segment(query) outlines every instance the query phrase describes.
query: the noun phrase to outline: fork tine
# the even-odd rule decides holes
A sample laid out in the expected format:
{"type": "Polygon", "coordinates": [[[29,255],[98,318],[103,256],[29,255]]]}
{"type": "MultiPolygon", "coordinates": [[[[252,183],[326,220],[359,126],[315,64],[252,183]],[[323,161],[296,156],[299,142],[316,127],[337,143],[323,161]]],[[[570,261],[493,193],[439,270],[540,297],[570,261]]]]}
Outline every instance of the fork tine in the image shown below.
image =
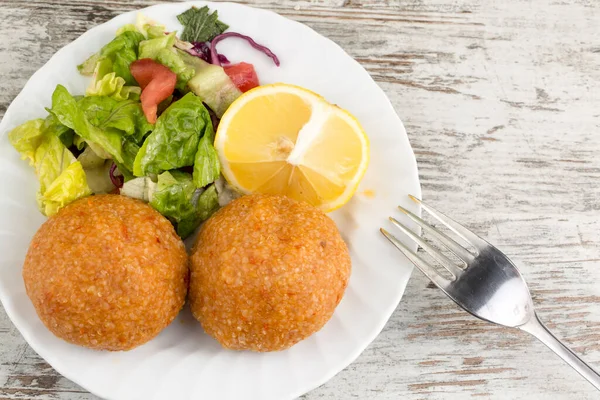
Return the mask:
{"type": "Polygon", "coordinates": [[[425,210],[466,241],[475,247],[478,251],[482,248],[488,247],[489,245],[486,241],[462,225],[447,216],[424,203],[419,199],[409,194],[409,196],[412,200],[420,204],[425,210]]]}
{"type": "Polygon", "coordinates": [[[454,240],[442,232],[439,231],[421,218],[400,206],[398,206],[398,209],[407,215],[411,219],[424,229],[428,233],[439,241],[446,248],[467,264],[471,262],[474,258],[474,255],[454,240]]]}
{"type": "Polygon", "coordinates": [[[448,258],[437,249],[428,243],[404,225],[394,218],[390,217],[390,221],[404,233],[411,238],[416,242],[435,259],[452,274],[454,278],[456,278],[464,271],[457,266],[456,266],[454,262],[448,258]]]}
{"type": "Polygon", "coordinates": [[[406,246],[399,240],[383,228],[380,228],[381,233],[397,248],[424,274],[435,284],[444,291],[450,283],[450,281],[442,276],[431,266],[424,260],[406,246]]]}

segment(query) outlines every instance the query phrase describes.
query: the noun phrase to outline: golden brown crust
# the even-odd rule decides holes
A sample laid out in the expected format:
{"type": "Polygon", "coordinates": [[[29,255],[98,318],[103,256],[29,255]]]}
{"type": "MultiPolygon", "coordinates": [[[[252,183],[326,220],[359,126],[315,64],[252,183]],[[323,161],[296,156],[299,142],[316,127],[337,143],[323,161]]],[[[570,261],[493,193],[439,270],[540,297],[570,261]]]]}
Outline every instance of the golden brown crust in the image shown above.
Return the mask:
{"type": "Polygon", "coordinates": [[[215,338],[226,348],[271,351],[285,349],[316,332],[330,319],[346,288],[351,270],[351,263],[347,248],[334,222],[317,208],[282,196],[253,195],[240,198],[219,211],[202,227],[191,257],[190,302],[192,311],[207,333],[215,338]]]}
{"type": "Polygon", "coordinates": [[[79,200],[62,209],[42,225],[32,240],[24,263],[23,274],[27,292],[42,322],[57,336],[69,342],[96,349],[113,350],[127,350],[143,344],[153,338],[173,320],[183,306],[187,290],[188,270],[185,248],[169,221],[149,206],[139,201],[118,195],[96,195],[79,200]]]}

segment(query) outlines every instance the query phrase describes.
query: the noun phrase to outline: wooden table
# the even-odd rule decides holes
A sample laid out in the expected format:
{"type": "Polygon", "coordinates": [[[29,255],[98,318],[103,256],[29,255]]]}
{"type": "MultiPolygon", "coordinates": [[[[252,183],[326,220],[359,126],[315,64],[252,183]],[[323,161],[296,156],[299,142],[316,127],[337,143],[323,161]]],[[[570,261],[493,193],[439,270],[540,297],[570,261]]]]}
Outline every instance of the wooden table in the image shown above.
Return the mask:
{"type": "MultiPolygon", "coordinates": [[[[591,364],[600,369],[600,99],[600,3],[596,0],[363,0],[275,1],[259,0],[248,2],[305,23],[340,44],[349,54],[356,58],[385,90],[405,124],[418,162],[425,200],[451,214],[503,250],[518,264],[528,281],[542,320],[591,364]]],[[[416,271],[403,299],[384,331],[352,365],[303,399],[549,399],[594,399],[600,395],[545,347],[523,333],[482,323],[460,310],[416,271]]],[[[43,65],[53,53],[90,28],[121,13],[156,3],[144,0],[0,0],[0,117],[34,71],[43,65]]],[[[31,350],[0,307],[0,399],[97,399],[61,376],[31,350]]]]}

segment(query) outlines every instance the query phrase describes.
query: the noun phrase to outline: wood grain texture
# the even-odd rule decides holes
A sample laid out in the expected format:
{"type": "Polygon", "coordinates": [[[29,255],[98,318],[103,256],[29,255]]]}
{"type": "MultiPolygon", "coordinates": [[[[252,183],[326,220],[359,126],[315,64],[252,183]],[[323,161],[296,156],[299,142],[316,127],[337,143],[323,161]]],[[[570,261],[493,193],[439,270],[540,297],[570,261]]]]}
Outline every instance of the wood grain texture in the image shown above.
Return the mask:
{"type": "MultiPolygon", "coordinates": [[[[258,0],[250,2],[306,24],[338,43],[370,72],[388,95],[405,124],[418,161],[424,198],[496,244],[519,265],[529,283],[541,319],[591,364],[600,369],[600,97],[600,4],[595,0],[354,0],[282,1],[258,0]]],[[[304,400],[357,398],[362,399],[597,399],[599,394],[541,344],[523,333],[480,322],[457,308],[419,273],[415,273],[400,305],[382,333],[354,363],[323,386],[304,396],[304,400]]],[[[156,3],[144,0],[64,0],[0,0],[0,117],[28,79],[54,52],[90,28],[123,12],[156,3]]],[[[0,399],[37,399],[86,400],[95,398],[59,375],[30,349],[0,308],[0,399]]]]}

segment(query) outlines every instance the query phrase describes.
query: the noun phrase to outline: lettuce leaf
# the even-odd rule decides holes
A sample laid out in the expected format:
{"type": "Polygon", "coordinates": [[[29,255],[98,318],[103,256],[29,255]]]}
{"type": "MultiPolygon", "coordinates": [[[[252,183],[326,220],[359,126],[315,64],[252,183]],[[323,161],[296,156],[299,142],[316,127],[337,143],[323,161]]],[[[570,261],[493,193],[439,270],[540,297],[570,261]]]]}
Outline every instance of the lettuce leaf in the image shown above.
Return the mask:
{"type": "Polygon", "coordinates": [[[158,176],[158,180],[156,190],[153,194],[150,205],[170,220],[176,227],[177,233],[183,238],[189,236],[200,223],[200,219],[193,201],[196,189],[190,174],[176,170],[164,172],[158,176]]]}
{"type": "Polygon", "coordinates": [[[39,180],[39,189],[37,195],[38,206],[43,214],[49,216],[53,215],[63,206],[81,197],[91,194],[86,178],[80,163],[76,161],[73,155],[62,142],[58,134],[60,130],[55,123],[44,130],[43,137],[35,151],[34,160],[35,170],[39,180]],[[78,167],[81,171],[82,176],[79,172],[78,167]]]}
{"type": "Polygon", "coordinates": [[[92,76],[95,70],[97,64],[102,58],[102,57],[99,52],[91,56],[83,63],[77,66],[77,68],[80,73],[81,74],[85,76],[92,76]]]}
{"type": "Polygon", "coordinates": [[[193,165],[195,161],[195,157],[200,139],[208,128],[212,130],[210,115],[203,104],[201,99],[190,92],[181,99],[173,103],[161,114],[156,123],[153,132],[147,137],[135,159],[133,172],[135,176],[143,176],[151,173],[157,175],[165,171],[193,165]]]}
{"type": "MultiPolygon", "coordinates": [[[[101,143],[88,140],[83,134],[93,152],[100,158],[112,158],[127,181],[133,178],[133,169],[134,161],[145,136],[153,129],[153,125],[148,123],[142,111],[140,103],[130,100],[119,101],[111,97],[103,96],[92,96],[81,98],[76,105],[83,116],[90,131],[103,135],[111,139],[118,138],[119,144],[119,158],[101,143]]],[[[59,106],[57,114],[62,110],[59,106]]],[[[65,123],[72,123],[69,119],[65,123]]]]}
{"type": "MultiPolygon", "coordinates": [[[[194,213],[185,214],[185,217],[176,222],[176,230],[179,236],[184,239],[193,233],[201,223],[211,217],[219,208],[218,195],[214,184],[211,185],[198,196],[197,197],[194,213]]],[[[199,191],[197,189],[191,200],[192,204],[194,204],[194,199],[199,191]]]]}
{"type": "Polygon", "coordinates": [[[117,29],[115,36],[118,36],[123,33],[129,31],[139,32],[137,28],[134,24],[127,24],[117,29]]]}
{"type": "Polygon", "coordinates": [[[124,159],[122,164],[118,164],[119,169],[123,174],[127,181],[133,177],[132,173],[134,168],[134,163],[137,155],[140,149],[139,145],[133,141],[126,138],[123,143],[123,157],[124,159]]]}
{"type": "Polygon", "coordinates": [[[86,96],[108,96],[113,97],[117,100],[134,99],[139,99],[142,89],[137,86],[125,86],[126,83],[124,78],[117,76],[113,69],[113,62],[108,58],[102,58],[97,63],[95,67],[92,80],[86,91],[86,96]]]}
{"type": "MultiPolygon", "coordinates": [[[[79,106],[74,97],[70,95],[66,88],[58,84],[52,96],[52,109],[48,110],[64,125],[72,129],[90,145],[95,144],[119,162],[123,162],[122,149],[122,138],[119,130],[115,129],[101,129],[95,126],[89,121],[84,112],[79,106]]],[[[90,97],[87,99],[92,99],[96,97],[90,97]]],[[[85,97],[80,101],[85,101],[85,97]]]]}
{"type": "Polygon", "coordinates": [[[157,38],[145,40],[139,43],[139,58],[141,59],[146,58],[155,59],[159,51],[163,49],[168,49],[172,48],[174,44],[176,39],[175,32],[172,32],[167,35],[163,35],[157,38]]]}
{"type": "Polygon", "coordinates": [[[146,38],[152,39],[164,35],[165,30],[165,26],[161,25],[155,21],[152,20],[141,13],[137,13],[136,19],[135,28],[146,38]]]}
{"type": "Polygon", "coordinates": [[[193,7],[177,16],[177,18],[184,27],[181,37],[182,40],[190,42],[205,42],[210,41],[216,36],[224,32],[228,27],[228,25],[220,21],[219,22],[217,10],[210,14],[209,8],[205,6],[200,8],[193,7]]]}
{"type": "Polygon", "coordinates": [[[154,126],[147,122],[139,103],[130,100],[118,101],[110,97],[99,96],[95,97],[87,97],[80,100],[78,104],[81,107],[90,123],[104,131],[113,131],[118,130],[122,140],[121,148],[122,160],[115,160],[120,171],[126,180],[133,178],[133,165],[143,139],[148,132],[152,131],[154,126]]]}
{"type": "Polygon", "coordinates": [[[219,209],[218,194],[215,185],[211,185],[201,192],[194,183],[191,175],[185,172],[175,170],[164,172],[158,176],[158,181],[156,187],[151,196],[150,205],[166,217],[175,225],[178,235],[184,239],[193,233],[200,224],[211,216],[215,211],[219,209]]]}
{"type": "Polygon", "coordinates": [[[44,132],[43,128],[45,120],[41,119],[35,119],[26,122],[23,124],[16,127],[8,133],[8,138],[11,144],[20,154],[23,160],[27,160],[32,167],[35,163],[35,153],[43,138],[44,132]]]}
{"type": "Polygon", "coordinates": [[[161,49],[157,54],[155,60],[167,67],[177,75],[177,79],[176,88],[179,90],[184,91],[189,80],[193,78],[195,74],[195,69],[187,65],[186,64],[175,49],[171,48],[172,49],[161,49]]]}
{"type": "Polygon", "coordinates": [[[133,98],[141,94],[141,88],[132,86],[125,86],[125,79],[116,76],[115,72],[111,72],[111,73],[104,75],[100,80],[92,81],[91,85],[86,90],[86,96],[111,96],[118,100],[127,100],[131,94],[133,98]]]}
{"type": "Polygon", "coordinates": [[[54,118],[50,117],[45,120],[39,119],[29,121],[12,130],[8,135],[11,143],[34,168],[39,181],[39,189],[36,195],[36,199],[40,210],[44,215],[50,216],[56,213],[63,206],[78,198],[91,194],[81,164],[76,161],[74,156],[63,143],[61,137],[71,131],[58,123],[54,118]]]}
{"type": "Polygon", "coordinates": [[[72,147],[74,143],[74,131],[70,129],[68,129],[65,133],[59,136],[60,139],[64,146],[68,148],[72,147]]]}
{"type": "Polygon", "coordinates": [[[165,26],[161,25],[147,17],[141,13],[138,13],[137,15],[135,24],[127,24],[119,28],[116,33],[116,36],[128,31],[132,31],[141,33],[145,39],[150,39],[159,37],[164,35],[165,30],[165,26]]]}
{"type": "Polygon", "coordinates": [[[90,75],[90,70],[94,71],[98,62],[108,58],[112,64],[112,70],[118,76],[124,79],[127,85],[136,85],[136,82],[130,72],[129,67],[131,63],[137,59],[139,43],[145,39],[144,35],[136,31],[126,30],[117,35],[114,39],[102,48],[99,53],[93,55],[82,64],[78,66],[78,70],[85,75],[90,75]]]}
{"type": "Polygon", "coordinates": [[[146,31],[146,34],[148,39],[152,39],[161,37],[165,35],[165,27],[161,25],[157,25],[147,24],[144,27],[146,31]]]}
{"type": "Polygon", "coordinates": [[[217,153],[213,145],[214,139],[214,135],[211,121],[209,123],[205,130],[204,136],[200,139],[197,152],[196,151],[193,173],[193,178],[194,182],[197,187],[203,187],[215,181],[220,175],[220,164],[217,153]]]}
{"type": "Polygon", "coordinates": [[[60,122],[54,115],[50,113],[44,121],[44,125],[43,129],[47,132],[54,134],[60,138],[62,142],[67,148],[73,146],[74,134],[73,130],[66,126],[60,123],[60,122]]]}
{"type": "Polygon", "coordinates": [[[108,57],[113,63],[113,69],[117,76],[119,76],[125,79],[127,85],[136,85],[136,81],[131,74],[129,68],[131,63],[137,59],[138,51],[138,47],[141,41],[144,40],[144,36],[138,32],[126,31],[118,36],[105,46],[102,49],[100,53],[104,57],[108,57]]]}
{"type": "Polygon", "coordinates": [[[127,110],[123,110],[131,113],[131,114],[135,120],[135,129],[132,138],[137,144],[141,145],[143,142],[146,135],[154,130],[155,125],[150,123],[146,118],[142,109],[141,104],[138,103],[136,107],[133,107],[127,110]]]}
{"type": "Polygon", "coordinates": [[[215,184],[212,184],[203,191],[198,200],[198,203],[196,207],[198,215],[201,221],[204,221],[211,217],[220,207],[219,206],[218,193],[215,184]]]}
{"type": "Polygon", "coordinates": [[[76,161],[72,163],[62,171],[60,175],[55,179],[51,183],[42,194],[41,198],[43,206],[43,213],[49,217],[57,213],[59,209],[72,202],[78,199],[93,194],[87,183],[86,175],[80,163],[76,161]]]}
{"type": "Polygon", "coordinates": [[[115,98],[116,100],[139,99],[141,92],[141,88],[136,86],[125,86],[125,80],[121,77],[116,76],[114,71],[103,76],[101,79],[92,81],[90,85],[86,90],[86,96],[109,96],[115,98]]]}
{"type": "Polygon", "coordinates": [[[84,139],[79,136],[80,135],[75,134],[73,140],[73,145],[79,150],[84,150],[85,147],[86,149],[86,143],[84,139]]]}
{"type": "MultiPolygon", "coordinates": [[[[195,72],[194,68],[187,65],[178,53],[174,46],[177,39],[174,32],[167,35],[162,35],[157,38],[146,40],[140,43],[139,52],[139,58],[150,58],[166,66],[177,75],[177,83],[176,88],[183,91],[186,87],[187,82],[193,77],[195,72]]],[[[148,31],[150,35],[154,27],[148,31]]]]}
{"type": "Polygon", "coordinates": [[[78,103],[79,107],[83,110],[86,117],[93,125],[101,129],[106,130],[113,128],[122,131],[125,136],[132,136],[135,143],[140,143],[145,135],[153,129],[153,125],[147,122],[140,103],[130,100],[117,101],[114,97],[98,96],[82,98],[78,103]]]}
{"type": "Polygon", "coordinates": [[[121,102],[113,98],[105,96],[84,97],[76,103],[84,113],[89,122],[95,126],[102,129],[109,127],[114,127],[123,131],[129,134],[133,134],[135,127],[133,119],[127,115],[124,119],[120,111],[125,107],[131,104],[137,104],[129,100],[121,102]]]}
{"type": "Polygon", "coordinates": [[[40,191],[43,195],[46,190],[54,181],[71,163],[75,162],[75,158],[71,152],[65,147],[57,136],[50,134],[45,134],[35,153],[35,168],[40,184],[40,191]]]}
{"type": "Polygon", "coordinates": [[[145,39],[141,33],[133,31],[125,31],[118,35],[110,42],[103,47],[100,52],[100,55],[104,57],[112,57],[124,50],[130,50],[128,49],[137,50],[139,43],[145,39]]]}

